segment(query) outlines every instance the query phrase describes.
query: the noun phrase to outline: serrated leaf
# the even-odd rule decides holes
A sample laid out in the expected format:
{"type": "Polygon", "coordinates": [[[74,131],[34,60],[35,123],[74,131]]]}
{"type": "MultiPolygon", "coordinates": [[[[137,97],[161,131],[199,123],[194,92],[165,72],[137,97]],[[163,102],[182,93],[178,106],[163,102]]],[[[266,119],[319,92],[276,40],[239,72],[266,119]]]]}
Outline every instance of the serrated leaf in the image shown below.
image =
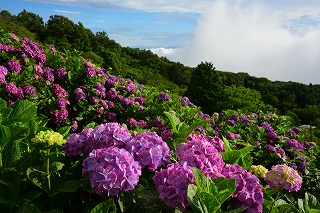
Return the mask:
{"type": "Polygon", "coordinates": [[[12,132],[11,134],[11,132],[10,128],[6,126],[2,125],[0,125],[0,152],[2,152],[6,144],[10,140],[12,132]]]}
{"type": "Polygon", "coordinates": [[[304,203],[303,199],[300,199],[299,197],[298,202],[298,206],[300,210],[304,213],[305,213],[304,203]]]}
{"type": "Polygon", "coordinates": [[[8,156],[10,156],[8,162],[10,165],[14,165],[15,163],[21,159],[22,155],[21,156],[20,143],[18,141],[14,141],[12,145],[11,154],[8,156]]]}
{"type": "Polygon", "coordinates": [[[59,185],[58,185],[56,190],[58,191],[65,192],[76,192],[77,190],[81,185],[81,181],[79,180],[70,180],[72,181],[67,181],[63,182],[59,185]]]}
{"type": "Polygon", "coordinates": [[[29,212],[36,213],[41,213],[41,212],[35,205],[31,204],[27,204],[23,206],[19,211],[21,213],[31,213],[29,212]]]}
{"type": "Polygon", "coordinates": [[[202,213],[206,212],[205,210],[205,206],[203,206],[201,201],[197,193],[197,186],[193,185],[195,184],[190,184],[188,185],[187,198],[188,200],[192,209],[193,209],[193,212],[198,212],[202,213]]]}
{"type": "Polygon", "coordinates": [[[233,150],[231,148],[229,142],[226,138],[222,136],[222,141],[223,139],[225,149],[226,151],[224,152],[229,152],[233,150]]]}
{"type": "Polygon", "coordinates": [[[7,107],[3,108],[0,108],[0,122],[1,124],[3,120],[4,120],[11,114],[12,110],[11,108],[7,107]]]}
{"type": "Polygon", "coordinates": [[[46,189],[45,185],[46,183],[46,173],[42,171],[38,170],[34,168],[29,167],[27,170],[27,173],[26,173],[29,180],[36,186],[42,189],[46,189]]]}
{"type": "Polygon", "coordinates": [[[37,108],[36,104],[26,100],[20,100],[18,101],[17,101],[12,105],[9,107],[13,109],[12,110],[11,114],[3,121],[3,124],[7,125],[12,124],[19,122],[25,123],[26,122],[35,117],[36,117],[37,113],[37,108]]]}
{"type": "Polygon", "coordinates": [[[61,134],[61,135],[65,137],[66,136],[67,136],[70,131],[70,129],[73,127],[71,126],[66,126],[59,128],[57,132],[61,134]]]}
{"type": "Polygon", "coordinates": [[[51,168],[52,166],[51,173],[53,173],[62,169],[65,164],[61,162],[55,162],[51,163],[51,168]]]}
{"type": "Polygon", "coordinates": [[[104,213],[108,212],[107,213],[111,212],[116,213],[116,207],[114,203],[113,199],[110,199],[106,201],[99,204],[92,209],[90,213],[104,213]]]}
{"type": "Polygon", "coordinates": [[[208,190],[210,184],[209,182],[210,180],[204,175],[202,171],[195,167],[192,167],[192,169],[194,176],[195,182],[198,188],[198,189],[206,191],[208,190]]]}

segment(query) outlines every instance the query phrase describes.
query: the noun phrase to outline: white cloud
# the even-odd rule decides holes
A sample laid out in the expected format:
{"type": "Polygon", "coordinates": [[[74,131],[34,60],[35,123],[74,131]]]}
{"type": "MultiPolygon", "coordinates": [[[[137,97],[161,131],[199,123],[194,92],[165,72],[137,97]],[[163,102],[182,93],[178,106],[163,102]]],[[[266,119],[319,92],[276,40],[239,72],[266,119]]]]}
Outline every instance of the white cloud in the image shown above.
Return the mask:
{"type": "MultiPolygon", "coordinates": [[[[295,81],[305,83],[320,83],[320,75],[319,71],[320,63],[320,24],[308,25],[308,27],[303,27],[303,32],[295,27],[292,20],[299,19],[299,17],[294,17],[292,10],[299,10],[296,8],[289,9],[288,12],[277,10],[257,4],[245,4],[242,2],[235,4],[230,4],[225,1],[217,1],[203,13],[203,17],[199,20],[192,44],[177,51],[168,58],[178,61],[191,66],[195,66],[202,61],[212,61],[217,69],[234,72],[246,72],[254,76],[261,77],[266,77],[272,80],[291,81],[295,81]]],[[[300,10],[297,14],[301,16],[310,11],[314,11],[314,7],[309,10],[300,10]]]]}
{"type": "Polygon", "coordinates": [[[81,12],[72,11],[60,10],[53,10],[53,12],[61,13],[74,14],[81,14],[81,12]]]}
{"type": "Polygon", "coordinates": [[[162,56],[169,57],[174,54],[175,54],[175,53],[177,49],[173,48],[166,48],[160,47],[162,48],[154,48],[150,49],[151,51],[159,56],[162,56]]]}

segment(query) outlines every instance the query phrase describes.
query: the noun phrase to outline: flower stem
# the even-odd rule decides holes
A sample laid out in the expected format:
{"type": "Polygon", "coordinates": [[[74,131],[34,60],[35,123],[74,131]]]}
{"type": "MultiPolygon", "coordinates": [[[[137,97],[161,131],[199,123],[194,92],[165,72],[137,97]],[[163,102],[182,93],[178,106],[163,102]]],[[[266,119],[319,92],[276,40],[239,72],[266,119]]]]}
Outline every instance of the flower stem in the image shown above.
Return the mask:
{"type": "Polygon", "coordinates": [[[51,186],[50,173],[50,160],[49,156],[50,150],[47,150],[47,169],[46,167],[48,185],[48,189],[51,190],[51,186]]]}
{"type": "Polygon", "coordinates": [[[271,213],[276,201],[277,201],[281,191],[281,188],[280,191],[279,189],[276,197],[273,202],[271,207],[269,213],[271,213]]]}
{"type": "Polygon", "coordinates": [[[0,168],[3,167],[2,160],[2,152],[0,150],[0,168]]]}

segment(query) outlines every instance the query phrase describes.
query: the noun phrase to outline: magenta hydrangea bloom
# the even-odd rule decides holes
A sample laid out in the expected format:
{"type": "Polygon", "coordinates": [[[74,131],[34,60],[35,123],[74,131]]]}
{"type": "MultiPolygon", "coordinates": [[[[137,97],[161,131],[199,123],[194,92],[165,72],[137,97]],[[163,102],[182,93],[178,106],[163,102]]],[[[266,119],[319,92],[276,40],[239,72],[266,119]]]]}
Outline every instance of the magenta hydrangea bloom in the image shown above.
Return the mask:
{"type": "Polygon", "coordinates": [[[4,75],[3,76],[7,75],[8,71],[6,67],[2,66],[0,66],[0,74],[4,75]]]}
{"type": "Polygon", "coordinates": [[[7,67],[9,70],[10,71],[16,73],[14,72],[19,73],[20,73],[20,72],[22,69],[21,65],[15,60],[9,60],[7,63],[7,67]]]}
{"type": "Polygon", "coordinates": [[[118,195],[121,190],[126,191],[133,190],[137,184],[141,175],[141,167],[138,162],[135,161],[130,153],[124,149],[116,148],[118,147],[111,146],[111,147],[92,150],[87,158],[83,162],[83,166],[82,173],[85,177],[89,179],[94,192],[101,195],[104,192],[106,192],[108,196],[114,196],[118,195]]]}
{"type": "Polygon", "coordinates": [[[85,145],[91,142],[92,140],[92,133],[93,129],[91,128],[87,128],[89,129],[85,129],[81,132],[77,134],[73,134],[68,137],[66,142],[63,146],[62,149],[66,154],[68,157],[80,155],[84,153],[85,145]]]}
{"type": "Polygon", "coordinates": [[[264,179],[271,188],[279,189],[283,189],[283,188],[289,191],[289,192],[296,191],[300,190],[303,181],[302,178],[297,171],[290,167],[284,164],[278,164],[280,165],[276,165],[272,166],[271,170],[266,173],[264,179]]]}
{"type": "Polygon", "coordinates": [[[163,141],[161,137],[154,132],[138,132],[131,140],[126,143],[125,148],[127,150],[133,155],[135,160],[139,162],[142,167],[148,167],[149,171],[153,172],[160,166],[164,163],[169,163],[170,159],[170,149],[167,144],[163,141]]]}
{"type": "Polygon", "coordinates": [[[8,82],[10,83],[5,83],[3,87],[4,91],[5,91],[13,96],[16,96],[17,95],[19,91],[18,92],[18,88],[14,83],[8,82]]]}
{"type": "Polygon", "coordinates": [[[66,97],[68,96],[68,92],[67,92],[58,84],[53,84],[53,86],[52,93],[57,97],[66,97]]]}
{"type": "Polygon", "coordinates": [[[230,165],[226,164],[222,172],[223,176],[227,178],[231,178],[236,180],[236,190],[231,197],[236,200],[236,207],[239,208],[245,206],[250,207],[245,212],[253,212],[260,213],[263,209],[262,204],[264,200],[263,197],[262,187],[259,180],[256,176],[249,172],[243,169],[237,164],[230,165]]]}
{"type": "Polygon", "coordinates": [[[106,148],[112,146],[118,147],[119,148],[123,148],[124,146],[132,137],[129,131],[123,126],[117,123],[106,123],[95,127],[92,132],[91,135],[92,136],[91,140],[86,143],[85,146],[85,154],[87,154],[93,150],[94,149],[102,148],[106,148]]]}
{"type": "Polygon", "coordinates": [[[76,102],[81,101],[87,100],[86,99],[86,95],[84,91],[82,91],[84,90],[80,88],[76,88],[74,91],[74,97],[76,102]]]}
{"type": "Polygon", "coordinates": [[[179,144],[176,150],[176,154],[180,163],[182,164],[186,162],[188,166],[196,167],[202,171],[204,175],[211,178],[222,177],[221,173],[225,163],[224,162],[221,155],[215,147],[211,143],[206,140],[202,139],[194,139],[187,142],[188,143],[183,143],[179,144]]]}
{"type": "Polygon", "coordinates": [[[66,69],[61,67],[60,68],[56,68],[54,73],[55,75],[58,79],[62,79],[66,77],[67,73],[66,69]]]}
{"type": "Polygon", "coordinates": [[[52,122],[56,124],[58,123],[62,123],[67,120],[68,116],[68,110],[66,109],[62,109],[60,110],[56,110],[52,112],[52,122]]]}
{"type": "Polygon", "coordinates": [[[189,204],[187,197],[188,184],[194,184],[195,182],[193,172],[191,168],[185,163],[182,165],[178,163],[174,163],[168,165],[166,169],[160,169],[160,171],[156,171],[153,180],[154,183],[160,198],[164,201],[166,205],[174,208],[178,207],[180,211],[184,211],[189,204]]]}
{"type": "Polygon", "coordinates": [[[218,151],[219,152],[225,152],[224,142],[218,137],[207,136],[203,134],[199,134],[199,135],[194,132],[189,135],[188,140],[198,139],[202,140],[206,140],[207,141],[215,147],[218,151]]]}
{"type": "Polygon", "coordinates": [[[34,87],[30,86],[24,86],[22,87],[24,96],[30,96],[35,94],[35,90],[34,87]]]}

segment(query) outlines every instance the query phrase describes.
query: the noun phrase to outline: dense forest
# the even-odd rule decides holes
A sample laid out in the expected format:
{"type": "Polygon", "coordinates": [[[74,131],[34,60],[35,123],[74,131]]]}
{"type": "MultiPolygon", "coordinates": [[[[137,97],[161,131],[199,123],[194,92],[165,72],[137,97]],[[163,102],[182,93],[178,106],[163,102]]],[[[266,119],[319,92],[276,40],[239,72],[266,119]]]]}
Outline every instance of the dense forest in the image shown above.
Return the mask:
{"type": "Polygon", "coordinates": [[[169,90],[180,95],[188,96],[193,103],[200,106],[207,114],[229,109],[239,109],[250,112],[260,110],[282,114],[290,115],[298,126],[304,124],[315,126],[320,130],[320,85],[306,84],[295,82],[272,81],[265,78],[258,78],[245,73],[236,73],[216,70],[212,62],[202,62],[196,67],[189,67],[177,62],[173,62],[164,57],[159,57],[151,51],[135,48],[123,47],[115,41],[109,38],[106,31],[94,33],[80,22],[76,23],[63,16],[55,15],[50,16],[46,24],[39,15],[24,10],[17,15],[12,15],[8,10],[0,10],[0,27],[6,31],[14,33],[20,37],[27,37],[42,44],[53,44],[58,51],[68,50],[81,52],[83,57],[90,60],[99,66],[107,68],[112,74],[133,79],[141,83],[155,86],[162,90],[169,90]]]}

